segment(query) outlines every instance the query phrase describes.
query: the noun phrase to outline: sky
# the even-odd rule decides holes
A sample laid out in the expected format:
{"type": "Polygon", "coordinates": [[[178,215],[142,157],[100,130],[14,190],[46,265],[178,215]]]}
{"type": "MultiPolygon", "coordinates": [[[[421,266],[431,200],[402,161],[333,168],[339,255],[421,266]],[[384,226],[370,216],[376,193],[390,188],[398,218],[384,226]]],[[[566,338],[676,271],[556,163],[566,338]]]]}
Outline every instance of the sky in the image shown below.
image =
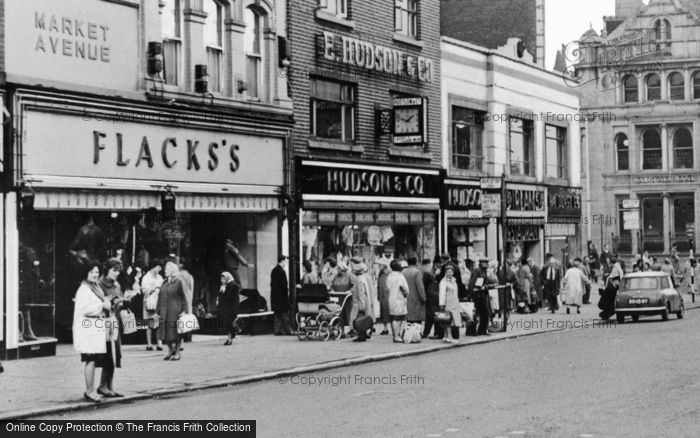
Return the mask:
{"type": "Polygon", "coordinates": [[[545,68],[552,70],[556,55],[562,44],[567,44],[578,39],[592,24],[594,29],[599,33],[604,28],[602,17],[615,15],[615,0],[545,0],[545,52],[546,58],[545,68]]]}

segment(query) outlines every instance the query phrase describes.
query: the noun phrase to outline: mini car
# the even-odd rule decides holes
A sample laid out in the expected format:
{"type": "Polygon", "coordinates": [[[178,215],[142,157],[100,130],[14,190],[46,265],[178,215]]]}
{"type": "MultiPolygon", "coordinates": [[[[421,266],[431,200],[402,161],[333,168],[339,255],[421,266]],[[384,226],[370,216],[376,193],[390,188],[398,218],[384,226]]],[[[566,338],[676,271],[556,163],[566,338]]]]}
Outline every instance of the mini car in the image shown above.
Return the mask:
{"type": "Polygon", "coordinates": [[[684,305],[682,296],[674,287],[668,274],[663,272],[638,272],[625,275],[621,281],[615,304],[615,310],[618,323],[624,323],[625,316],[631,316],[636,323],[641,315],[661,315],[663,321],[668,320],[669,314],[674,313],[678,319],[682,319],[684,315],[684,305]]]}

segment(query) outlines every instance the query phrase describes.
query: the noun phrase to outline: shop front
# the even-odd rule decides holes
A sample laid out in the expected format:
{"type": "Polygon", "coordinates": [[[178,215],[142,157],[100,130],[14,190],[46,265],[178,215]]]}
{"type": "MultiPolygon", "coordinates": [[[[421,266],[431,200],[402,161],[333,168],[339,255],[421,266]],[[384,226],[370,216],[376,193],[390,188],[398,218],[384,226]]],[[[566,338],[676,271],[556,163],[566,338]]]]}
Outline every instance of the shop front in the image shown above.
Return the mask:
{"type": "Polygon", "coordinates": [[[466,180],[455,180],[447,179],[444,184],[444,200],[443,204],[444,214],[444,240],[443,244],[450,256],[464,262],[469,267],[483,257],[496,259],[498,250],[496,246],[497,218],[484,217],[482,213],[482,191],[479,180],[472,181],[466,180]]]}
{"type": "MultiPolygon", "coordinates": [[[[256,289],[269,300],[269,275],[281,250],[280,192],[284,184],[285,130],[278,128],[249,130],[236,127],[235,122],[211,124],[199,115],[160,109],[160,124],[149,123],[153,109],[145,105],[125,107],[98,100],[74,102],[67,97],[45,94],[18,93],[15,97],[16,131],[25,133],[16,137],[14,191],[7,193],[5,233],[6,284],[6,357],[15,358],[54,354],[56,342],[70,342],[74,294],[82,278],[82,268],[90,261],[104,262],[111,257],[120,257],[127,274],[170,260],[183,265],[194,277],[193,306],[203,312],[214,312],[221,271],[231,271],[244,288],[256,289]],[[115,121],[120,114],[133,114],[132,121],[115,121]],[[89,107],[90,118],[80,114],[89,107]]],[[[137,319],[141,319],[141,299],[134,299],[137,319]]],[[[131,281],[125,276],[119,282],[128,286],[131,281]]]]}
{"type": "Polygon", "coordinates": [[[584,256],[588,254],[574,254],[580,248],[585,248],[580,239],[580,225],[582,221],[582,201],[580,188],[555,186],[548,186],[547,191],[547,223],[545,227],[545,251],[565,260],[578,256],[584,256]]]}
{"type": "Polygon", "coordinates": [[[543,186],[509,183],[506,186],[506,195],[505,199],[506,209],[506,219],[505,248],[506,260],[519,261],[525,263],[527,259],[531,257],[539,264],[544,260],[544,227],[546,220],[546,190],[543,186]]]}
{"type": "Polygon", "coordinates": [[[297,188],[301,201],[299,213],[301,260],[320,265],[329,257],[348,262],[351,257],[361,257],[369,266],[378,258],[403,259],[411,257],[433,260],[440,252],[438,236],[440,219],[440,195],[442,184],[440,171],[423,169],[365,165],[322,161],[298,160],[296,173],[298,181],[297,188]]]}

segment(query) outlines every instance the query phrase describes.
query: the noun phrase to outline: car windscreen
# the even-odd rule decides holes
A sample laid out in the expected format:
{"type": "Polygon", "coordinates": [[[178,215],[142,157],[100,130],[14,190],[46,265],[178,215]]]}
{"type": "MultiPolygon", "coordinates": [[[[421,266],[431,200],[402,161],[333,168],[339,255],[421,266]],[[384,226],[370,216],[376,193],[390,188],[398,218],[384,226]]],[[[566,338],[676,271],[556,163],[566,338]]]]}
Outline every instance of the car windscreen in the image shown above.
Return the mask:
{"type": "Polygon", "coordinates": [[[658,278],[654,277],[634,277],[632,278],[624,278],[622,284],[621,289],[625,290],[652,289],[658,289],[658,278]]]}

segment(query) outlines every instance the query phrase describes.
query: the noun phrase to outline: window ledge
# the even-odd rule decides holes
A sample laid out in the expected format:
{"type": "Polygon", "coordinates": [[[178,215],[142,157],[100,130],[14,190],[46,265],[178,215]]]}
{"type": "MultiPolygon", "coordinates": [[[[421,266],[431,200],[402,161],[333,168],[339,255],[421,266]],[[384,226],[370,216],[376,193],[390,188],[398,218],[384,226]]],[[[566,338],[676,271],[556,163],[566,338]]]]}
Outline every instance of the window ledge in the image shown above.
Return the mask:
{"type": "Polygon", "coordinates": [[[311,137],[308,141],[308,149],[317,149],[348,152],[357,153],[364,153],[364,147],[360,146],[350,143],[328,140],[318,139],[311,139],[311,137]]]}
{"type": "Polygon", "coordinates": [[[424,46],[424,42],[412,37],[396,32],[393,32],[393,39],[395,42],[399,42],[417,47],[422,49],[424,46]]]}
{"type": "Polygon", "coordinates": [[[389,156],[400,157],[405,157],[421,159],[426,160],[430,160],[433,158],[432,153],[428,152],[424,152],[419,150],[411,150],[401,149],[394,147],[390,148],[388,152],[389,156]]]}
{"type": "Polygon", "coordinates": [[[560,186],[569,186],[569,179],[567,178],[556,178],[546,177],[545,179],[545,183],[548,184],[560,186]]]}
{"type": "Polygon", "coordinates": [[[449,167],[449,176],[462,177],[480,177],[486,175],[487,172],[480,170],[469,170],[461,169],[453,167],[449,167]]]}
{"type": "Polygon", "coordinates": [[[355,29],[356,23],[352,20],[348,20],[322,10],[318,8],[315,15],[317,19],[321,20],[342,26],[351,29],[355,29]]]}
{"type": "Polygon", "coordinates": [[[508,176],[508,180],[512,182],[534,183],[536,183],[538,179],[534,176],[518,175],[509,174],[508,176]]]}

